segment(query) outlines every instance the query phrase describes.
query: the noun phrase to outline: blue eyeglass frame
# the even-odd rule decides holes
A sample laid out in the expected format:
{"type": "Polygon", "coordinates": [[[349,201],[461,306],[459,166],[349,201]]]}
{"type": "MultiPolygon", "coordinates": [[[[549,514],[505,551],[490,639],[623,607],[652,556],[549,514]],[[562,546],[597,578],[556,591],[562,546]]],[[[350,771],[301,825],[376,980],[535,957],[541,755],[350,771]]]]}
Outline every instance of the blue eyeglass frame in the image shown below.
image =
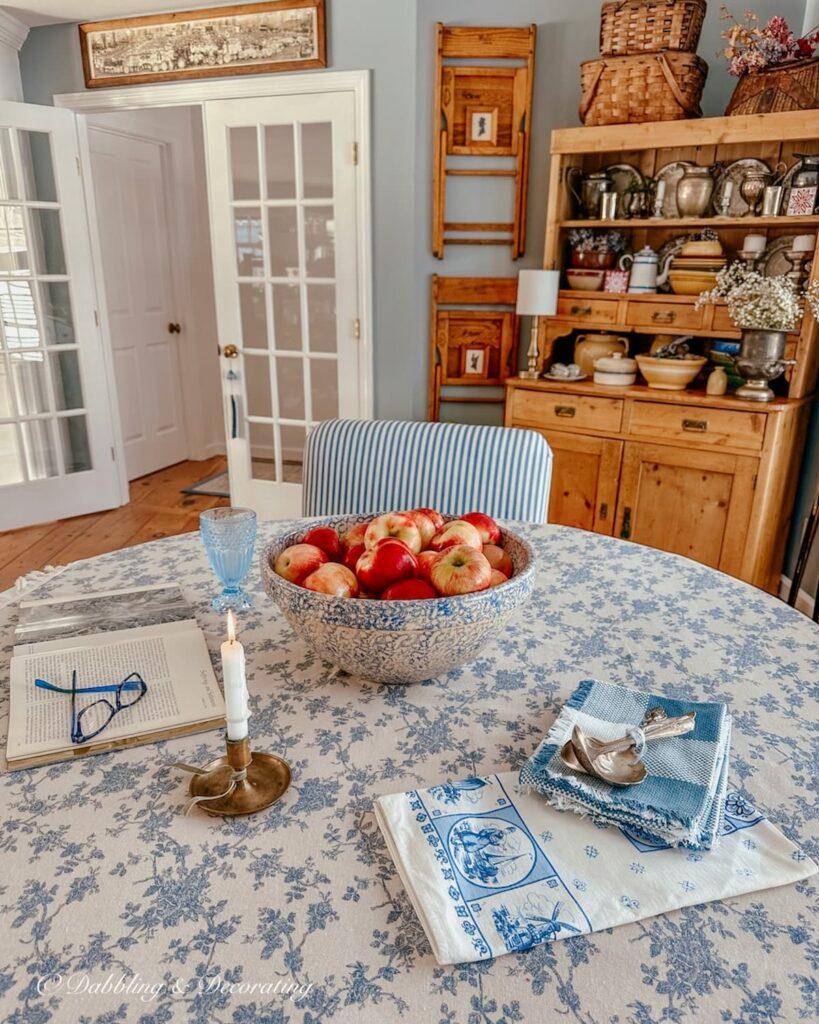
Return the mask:
{"type": "Polygon", "coordinates": [[[85,743],[99,735],[111,722],[118,713],[137,704],[147,693],[147,685],[139,673],[133,671],[118,684],[101,685],[82,688],[77,687],[77,670],[72,670],[72,684],[70,688],[61,687],[39,678],[35,679],[35,685],[41,688],[60,693],[70,693],[72,698],[71,741],[76,744],[85,743]],[[92,733],[84,733],[82,729],[82,720],[85,713],[100,704],[106,705],[110,712],[106,721],[92,733]],[[116,706],[107,699],[102,697],[76,712],[76,697],[77,693],[116,693],[116,706]],[[136,699],[123,707],[122,700],[122,692],[140,691],[136,699]]]}

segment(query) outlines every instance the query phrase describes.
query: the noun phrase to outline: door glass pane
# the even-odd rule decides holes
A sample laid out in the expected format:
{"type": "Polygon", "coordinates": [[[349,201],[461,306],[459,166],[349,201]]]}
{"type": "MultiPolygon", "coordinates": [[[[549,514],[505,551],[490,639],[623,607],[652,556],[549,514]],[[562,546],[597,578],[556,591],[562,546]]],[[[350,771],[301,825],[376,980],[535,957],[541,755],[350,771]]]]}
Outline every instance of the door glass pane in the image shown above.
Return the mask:
{"type": "Polygon", "coordinates": [[[299,273],[298,240],[297,233],[297,213],[295,205],[285,207],[270,207],[268,212],[271,277],[297,277],[299,273]]]}
{"type": "MultiPolygon", "coordinates": [[[[23,464],[20,455],[16,427],[12,424],[0,424],[0,485],[19,483],[24,480],[23,464]]],[[[2,378],[0,378],[0,389],[2,389],[2,378]]],[[[2,393],[0,390],[0,401],[2,393]]]]}
{"type": "Polygon", "coordinates": [[[273,414],[269,368],[269,361],[267,356],[259,356],[245,355],[244,362],[245,387],[247,402],[247,415],[254,417],[272,418],[273,414]]]}
{"type": "Polygon", "coordinates": [[[334,353],[337,349],[337,333],[335,299],[335,284],[309,284],[307,288],[307,296],[309,331],[309,343],[311,352],[334,353]]]}
{"type": "Polygon", "coordinates": [[[303,454],[306,437],[306,427],[289,425],[280,426],[283,464],[283,477],[285,482],[292,483],[302,483],[302,476],[303,454]]]}
{"type": "Polygon", "coordinates": [[[53,209],[46,209],[30,208],[31,226],[37,273],[51,275],[66,275],[66,267],[61,234],[59,210],[53,209]]]}
{"type": "Polygon", "coordinates": [[[232,177],[232,196],[234,200],[256,200],[260,199],[257,141],[257,132],[255,127],[231,127],[229,131],[232,177]]]}
{"type": "Polygon", "coordinates": [[[237,267],[239,275],[243,277],[260,277],[264,275],[264,261],[261,220],[261,213],[259,208],[242,209],[236,208],[234,212],[234,232],[236,244],[237,260],[237,267]]]}
{"type": "Polygon", "coordinates": [[[11,139],[11,131],[7,128],[1,128],[0,133],[0,200],[20,199],[17,175],[13,158],[11,139]]]}
{"type": "Polygon", "coordinates": [[[80,378],[78,354],[74,349],[68,351],[52,353],[50,357],[52,378],[56,408],[60,410],[82,409],[84,405],[82,389],[80,378]]]}
{"type": "Polygon", "coordinates": [[[0,419],[7,419],[12,417],[13,413],[13,406],[11,390],[11,383],[6,362],[0,352],[0,419]]]}
{"type": "Polygon", "coordinates": [[[0,280],[0,314],[6,346],[9,350],[36,347],[42,343],[33,296],[33,284],[26,280],[0,280]]]}
{"type": "Polygon", "coordinates": [[[21,207],[5,207],[0,210],[0,275],[13,275],[28,274],[30,267],[29,256],[23,219],[23,212],[21,207]]]}
{"type": "Polygon", "coordinates": [[[45,365],[45,355],[41,350],[22,353],[9,353],[12,379],[14,380],[18,414],[29,415],[50,411],[45,365]]]}
{"type": "Polygon", "coordinates": [[[28,476],[30,480],[44,479],[58,474],[58,467],[51,434],[50,420],[37,419],[21,422],[22,438],[28,476]]]}
{"type": "Polygon", "coordinates": [[[295,199],[296,195],[295,165],[293,135],[293,125],[270,125],[265,127],[265,151],[267,199],[295,199]]]}
{"type": "Polygon", "coordinates": [[[92,466],[85,416],[75,416],[57,419],[66,473],[70,473],[90,470],[92,466]]]}
{"type": "Polygon", "coordinates": [[[304,212],[305,222],[305,237],[306,271],[308,277],[333,277],[335,273],[333,207],[306,207],[304,212]]]}
{"type": "Polygon", "coordinates": [[[270,423],[262,423],[248,422],[248,439],[250,448],[251,466],[251,475],[253,479],[272,481],[277,480],[275,456],[274,426],[270,423]]]}
{"type": "Polygon", "coordinates": [[[261,284],[253,284],[241,283],[239,289],[242,341],[243,348],[267,348],[267,331],[265,297],[265,286],[261,284]]]}
{"type": "MultiPolygon", "coordinates": [[[[40,293],[43,322],[46,344],[74,344],[76,340],[73,323],[68,282],[43,282],[40,286],[40,293]]],[[[4,286],[0,282],[0,290],[4,286]]]]}
{"type": "Polygon", "coordinates": [[[25,192],[25,198],[31,201],[57,202],[57,195],[50,141],[48,133],[19,130],[17,134],[20,151],[20,156],[25,192]]]}
{"type": "Polygon", "coordinates": [[[282,418],[301,420],[305,419],[304,379],[303,362],[301,358],[285,357],[276,357],[277,386],[279,406],[279,414],[282,418]]]}
{"type": "Polygon", "coordinates": [[[333,198],[332,138],[332,125],[328,122],[302,125],[303,198],[333,198]]]}
{"type": "Polygon", "coordinates": [[[277,350],[302,350],[301,327],[300,288],[299,284],[273,284],[273,301],[275,346],[277,350]]]}
{"type": "Polygon", "coordinates": [[[312,415],[314,420],[338,418],[338,386],[337,359],[310,359],[310,366],[312,415]]]}

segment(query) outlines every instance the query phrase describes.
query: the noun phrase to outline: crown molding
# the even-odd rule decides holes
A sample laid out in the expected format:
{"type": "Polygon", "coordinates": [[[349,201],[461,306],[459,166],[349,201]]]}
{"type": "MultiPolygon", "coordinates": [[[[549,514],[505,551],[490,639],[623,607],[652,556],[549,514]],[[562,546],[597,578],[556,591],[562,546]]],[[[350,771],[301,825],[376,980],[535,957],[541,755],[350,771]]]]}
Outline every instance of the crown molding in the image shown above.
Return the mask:
{"type": "Polygon", "coordinates": [[[21,49],[29,33],[29,27],[3,9],[0,9],[0,43],[8,45],[17,51],[21,49]]]}

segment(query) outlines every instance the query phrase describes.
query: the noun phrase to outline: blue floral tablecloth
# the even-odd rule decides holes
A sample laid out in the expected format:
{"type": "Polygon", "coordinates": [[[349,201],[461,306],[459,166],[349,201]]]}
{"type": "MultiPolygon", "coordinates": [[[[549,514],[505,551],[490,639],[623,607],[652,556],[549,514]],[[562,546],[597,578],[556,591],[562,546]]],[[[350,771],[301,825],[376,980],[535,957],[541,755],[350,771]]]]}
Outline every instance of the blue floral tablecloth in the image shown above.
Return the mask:
{"type": "MultiPolygon", "coordinates": [[[[377,794],[515,768],[531,753],[580,679],[594,677],[683,698],[727,700],[735,717],[730,783],[814,858],[818,857],[816,777],[819,772],[819,631],[807,618],[759,591],[688,561],[624,542],[558,527],[520,527],[535,545],[540,570],[533,598],[475,663],[430,683],[389,689],[342,677],[315,657],[266,599],[254,568],[256,607],[240,624],[248,661],[254,745],[283,755],[293,767],[293,787],[268,814],[228,820],[183,814],[188,779],[164,766],[175,759],[202,763],[223,752],[222,733],[216,732],[3,776],[0,845],[0,1019],[10,1023],[262,1024],[405,1021],[420,1024],[576,1021],[585,1024],[654,1024],[691,1021],[760,1024],[819,1020],[819,898],[815,881],[685,910],[469,966],[437,967],[375,823],[371,803],[377,794]]],[[[196,534],[79,562],[28,592],[41,594],[179,581],[193,601],[213,653],[223,638],[223,623],[208,607],[215,585],[196,534]]],[[[16,609],[0,608],[3,722],[8,714],[8,667],[16,609]]],[[[267,524],[262,539],[283,526],[267,524]]]]}

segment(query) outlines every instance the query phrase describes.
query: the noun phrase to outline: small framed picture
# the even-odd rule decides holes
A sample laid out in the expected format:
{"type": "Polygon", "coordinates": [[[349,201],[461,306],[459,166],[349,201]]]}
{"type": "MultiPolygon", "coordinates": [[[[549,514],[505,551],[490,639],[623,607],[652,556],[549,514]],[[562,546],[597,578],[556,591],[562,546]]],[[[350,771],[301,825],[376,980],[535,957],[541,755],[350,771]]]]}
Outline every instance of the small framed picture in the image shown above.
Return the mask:
{"type": "Polygon", "coordinates": [[[487,350],[485,346],[463,346],[462,353],[461,375],[465,377],[486,377],[488,368],[487,359],[487,350]]]}
{"type": "Polygon", "coordinates": [[[629,271],[620,269],[610,269],[605,271],[603,289],[604,292],[620,294],[627,292],[629,281],[629,271]]]}
{"type": "Polygon", "coordinates": [[[466,111],[468,130],[468,144],[476,145],[496,146],[497,141],[498,108],[483,108],[469,107],[466,111]]]}
{"type": "Polygon", "coordinates": [[[809,215],[813,214],[816,204],[818,188],[815,186],[804,186],[791,188],[786,213],[787,216],[792,216],[809,215]]]}

